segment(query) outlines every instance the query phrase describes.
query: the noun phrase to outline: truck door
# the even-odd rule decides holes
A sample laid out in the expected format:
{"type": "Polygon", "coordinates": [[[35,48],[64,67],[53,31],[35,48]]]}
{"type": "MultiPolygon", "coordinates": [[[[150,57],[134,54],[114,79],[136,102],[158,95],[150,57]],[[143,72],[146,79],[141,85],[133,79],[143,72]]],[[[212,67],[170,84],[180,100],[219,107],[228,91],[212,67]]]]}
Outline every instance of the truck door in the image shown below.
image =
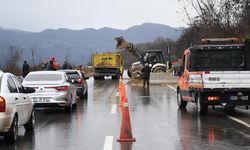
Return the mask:
{"type": "Polygon", "coordinates": [[[181,94],[183,99],[186,100],[190,101],[192,100],[190,95],[189,93],[188,84],[187,80],[188,82],[189,66],[189,60],[190,52],[188,51],[186,51],[183,56],[182,63],[180,70],[178,81],[179,91],[180,89],[181,94]]]}

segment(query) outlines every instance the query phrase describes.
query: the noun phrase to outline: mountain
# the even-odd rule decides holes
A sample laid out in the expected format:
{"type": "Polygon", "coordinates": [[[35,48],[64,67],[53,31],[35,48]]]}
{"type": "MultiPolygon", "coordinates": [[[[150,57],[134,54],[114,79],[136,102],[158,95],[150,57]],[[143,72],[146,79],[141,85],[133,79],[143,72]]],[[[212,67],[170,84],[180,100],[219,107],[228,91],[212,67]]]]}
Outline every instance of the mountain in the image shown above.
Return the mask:
{"type": "Polygon", "coordinates": [[[35,48],[35,57],[36,63],[46,60],[53,56],[57,58],[60,63],[67,57],[70,61],[76,64],[90,62],[91,54],[110,51],[111,52],[115,50],[116,43],[113,37],[123,36],[127,41],[135,43],[146,42],[150,42],[154,40],[158,37],[168,38],[173,40],[177,40],[181,35],[184,28],[174,28],[166,25],[149,23],[145,23],[143,24],[134,26],[125,30],[114,29],[105,27],[97,30],[95,29],[89,28],[81,30],[72,30],[63,28],[54,30],[55,29],[47,29],[41,32],[29,32],[18,30],[0,28],[0,55],[5,55],[7,51],[9,46],[17,46],[23,48],[23,59],[24,59],[31,63],[31,47],[35,48]]]}

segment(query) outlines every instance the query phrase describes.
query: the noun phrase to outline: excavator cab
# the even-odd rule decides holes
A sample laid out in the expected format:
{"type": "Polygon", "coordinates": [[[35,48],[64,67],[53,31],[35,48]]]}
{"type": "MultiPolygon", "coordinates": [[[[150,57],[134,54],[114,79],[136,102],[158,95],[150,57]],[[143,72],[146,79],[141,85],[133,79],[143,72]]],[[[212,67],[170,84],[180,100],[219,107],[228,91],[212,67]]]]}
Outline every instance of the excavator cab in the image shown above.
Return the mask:
{"type": "Polygon", "coordinates": [[[157,50],[146,50],[144,57],[144,63],[147,63],[153,65],[157,63],[165,63],[163,57],[163,51],[157,50]]]}
{"type": "Polygon", "coordinates": [[[151,69],[153,73],[157,73],[166,72],[166,66],[165,61],[163,57],[163,51],[161,50],[140,50],[135,47],[133,43],[131,43],[127,42],[122,36],[120,37],[116,37],[115,39],[117,42],[116,49],[125,49],[132,53],[133,53],[139,57],[139,61],[137,62],[132,63],[132,64],[128,70],[128,76],[132,79],[142,79],[143,75],[142,74],[142,69],[145,63],[148,63],[151,67],[151,69]]]}

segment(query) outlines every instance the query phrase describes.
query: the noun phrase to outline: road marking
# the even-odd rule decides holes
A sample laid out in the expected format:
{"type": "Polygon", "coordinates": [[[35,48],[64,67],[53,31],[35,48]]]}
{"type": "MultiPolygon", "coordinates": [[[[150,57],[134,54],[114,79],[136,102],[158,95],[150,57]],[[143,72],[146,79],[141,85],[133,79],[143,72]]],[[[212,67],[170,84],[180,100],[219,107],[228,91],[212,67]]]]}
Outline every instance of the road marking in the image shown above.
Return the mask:
{"type": "Polygon", "coordinates": [[[117,104],[113,104],[111,110],[110,114],[111,112],[111,114],[115,114],[117,109],[117,104]]]}
{"type": "Polygon", "coordinates": [[[169,85],[167,85],[167,86],[175,91],[177,91],[176,88],[173,87],[169,85]]]}
{"type": "Polygon", "coordinates": [[[250,128],[250,124],[247,123],[241,120],[231,116],[227,116],[228,118],[233,120],[249,128],[250,128]]]}
{"type": "Polygon", "coordinates": [[[103,150],[112,150],[113,142],[113,136],[106,136],[106,137],[103,150]]]}

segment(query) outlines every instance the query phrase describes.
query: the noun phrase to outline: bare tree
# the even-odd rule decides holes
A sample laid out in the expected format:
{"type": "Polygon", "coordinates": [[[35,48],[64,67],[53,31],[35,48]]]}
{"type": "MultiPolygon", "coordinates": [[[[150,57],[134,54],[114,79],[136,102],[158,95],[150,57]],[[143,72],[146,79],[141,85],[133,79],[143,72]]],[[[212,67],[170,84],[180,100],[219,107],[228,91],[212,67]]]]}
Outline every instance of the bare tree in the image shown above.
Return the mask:
{"type": "Polygon", "coordinates": [[[5,71],[10,72],[14,74],[19,75],[21,74],[20,67],[18,67],[22,65],[19,65],[20,62],[22,58],[22,54],[23,50],[19,47],[15,46],[10,46],[8,50],[8,52],[6,56],[4,58],[4,64],[3,66],[5,71]]]}
{"type": "Polygon", "coordinates": [[[182,51],[193,43],[197,43],[202,38],[235,37],[246,38],[250,38],[250,0],[219,0],[221,1],[215,0],[178,0],[183,8],[183,13],[186,17],[189,23],[188,24],[189,28],[186,29],[184,33],[177,42],[176,46],[178,51],[177,53],[179,57],[181,57],[182,51]]]}

